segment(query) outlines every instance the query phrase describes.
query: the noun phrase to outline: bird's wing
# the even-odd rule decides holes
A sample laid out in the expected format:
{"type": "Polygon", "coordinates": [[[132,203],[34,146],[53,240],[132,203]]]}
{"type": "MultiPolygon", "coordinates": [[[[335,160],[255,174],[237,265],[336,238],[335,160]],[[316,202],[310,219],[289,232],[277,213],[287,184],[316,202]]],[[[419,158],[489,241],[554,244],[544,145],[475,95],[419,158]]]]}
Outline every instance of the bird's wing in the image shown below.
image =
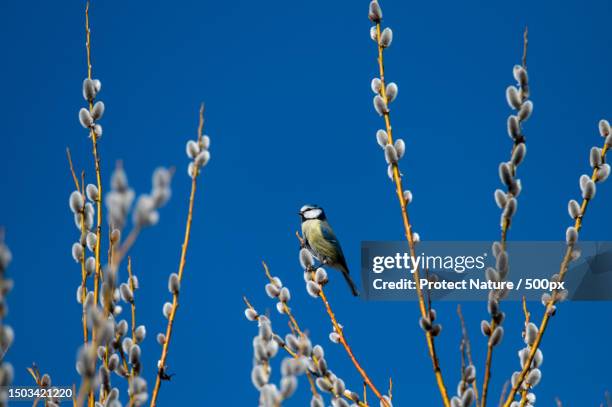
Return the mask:
{"type": "Polygon", "coordinates": [[[326,222],[322,222],[320,225],[321,232],[325,240],[326,240],[332,243],[337,246],[339,246],[339,243],[337,238],[333,230],[330,225],[326,222]]]}
{"type": "Polygon", "coordinates": [[[329,242],[336,248],[337,258],[333,259],[340,265],[348,271],[348,269],[344,255],[340,243],[337,238],[333,230],[330,225],[326,222],[321,222],[321,232],[324,238],[329,242]]]}

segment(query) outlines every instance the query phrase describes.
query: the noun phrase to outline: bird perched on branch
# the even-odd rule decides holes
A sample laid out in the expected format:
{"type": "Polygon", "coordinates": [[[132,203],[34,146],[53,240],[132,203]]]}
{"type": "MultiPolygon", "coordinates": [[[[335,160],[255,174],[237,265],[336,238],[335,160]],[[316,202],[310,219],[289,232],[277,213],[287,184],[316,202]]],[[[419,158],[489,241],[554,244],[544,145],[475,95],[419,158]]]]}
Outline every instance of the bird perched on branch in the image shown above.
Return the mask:
{"type": "Polygon", "coordinates": [[[322,208],[316,205],[304,205],[300,210],[302,232],[305,242],[306,248],[311,252],[313,256],[323,264],[337,269],[341,271],[354,296],[359,295],[355,284],[349,274],[349,270],[340,244],[333,230],[329,224],[322,208]]]}

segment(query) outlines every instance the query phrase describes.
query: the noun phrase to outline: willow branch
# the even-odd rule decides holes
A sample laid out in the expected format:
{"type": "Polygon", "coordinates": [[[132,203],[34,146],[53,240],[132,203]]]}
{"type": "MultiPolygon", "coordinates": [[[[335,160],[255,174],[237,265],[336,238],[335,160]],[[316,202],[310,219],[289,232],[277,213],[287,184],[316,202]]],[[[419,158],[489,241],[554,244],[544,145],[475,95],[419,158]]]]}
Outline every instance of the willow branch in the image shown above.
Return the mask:
{"type": "MultiPolygon", "coordinates": [[[[407,204],[404,198],[403,193],[402,177],[397,163],[393,163],[393,179],[396,188],[396,192],[400,206],[405,235],[408,243],[411,256],[416,257],[415,242],[407,208],[407,204]]],[[[450,403],[448,393],[442,375],[441,369],[435,347],[434,337],[429,331],[425,333],[427,345],[438,387],[441,394],[443,403],[445,407],[449,407],[450,403]]],[[[390,103],[386,93],[386,87],[383,52],[385,50],[381,44],[381,25],[378,21],[376,24],[376,30],[378,46],[378,63],[381,86],[380,94],[387,106],[390,103]]],[[[416,285],[416,289],[421,317],[426,318],[429,316],[426,304],[420,282],[420,273],[418,268],[414,269],[413,278],[416,285]]],[[[387,110],[384,114],[385,125],[388,138],[388,144],[393,145],[393,135],[390,114],[387,110]]]]}
{"type": "MultiPolygon", "coordinates": [[[[484,377],[482,396],[482,402],[481,407],[486,407],[488,389],[491,373],[492,358],[494,346],[490,341],[488,341],[484,377]]],[[[508,218],[504,218],[502,225],[501,238],[500,242],[504,250],[506,249],[507,237],[510,224],[508,218]]],[[[528,28],[526,26],[523,37],[523,49],[522,64],[523,68],[527,69],[528,32],[528,28]]],[[[494,318],[491,318],[490,323],[489,323],[492,332],[496,329],[497,324],[494,318]]],[[[511,158],[514,154],[517,144],[515,143],[510,154],[511,158]]]]}
{"type": "Polygon", "coordinates": [[[333,326],[334,330],[339,335],[339,341],[343,346],[349,357],[363,379],[365,383],[381,401],[381,405],[387,407],[391,407],[387,401],[376,387],[356,358],[349,344],[341,326],[338,323],[334,313],[322,287],[321,286],[319,296],[324,304],[333,326]]]}
{"type": "MultiPolygon", "coordinates": [[[[177,290],[173,295],[172,307],[168,319],[164,343],[162,349],[161,357],[159,361],[158,371],[155,384],[151,398],[150,407],[154,407],[156,404],[162,380],[166,377],[165,368],[167,358],[176,314],[179,304],[179,293],[177,290]]],[[[195,166],[192,179],[187,218],[178,271],[178,278],[181,283],[183,274],[185,268],[187,251],[189,244],[195,199],[197,187],[197,179],[200,173],[200,168],[195,166]]],[[[204,117],[204,105],[202,104],[200,108],[199,116],[198,135],[198,141],[201,141],[203,135],[204,117]]]]}
{"type": "MultiPolygon", "coordinates": [[[[554,313],[555,294],[554,294],[546,304],[546,310],[538,330],[538,333],[523,368],[520,373],[510,391],[503,407],[509,407],[514,399],[527,374],[542,340],[550,319],[554,313]]],[[[575,244],[568,244],[565,254],[561,263],[559,274],[559,282],[563,281],[568,270],[575,244]]],[[[575,222],[574,226],[578,233],[581,229],[584,217],[589,203],[589,199],[584,198],[580,207],[580,213],[575,222]]],[[[608,144],[604,144],[602,151],[602,161],[604,161],[609,148],[608,144]]],[[[591,178],[592,182],[597,180],[598,168],[594,167],[591,178]]]]}
{"type": "MultiPolygon", "coordinates": [[[[361,401],[357,398],[355,398],[353,394],[350,390],[346,389],[342,395],[344,397],[348,400],[352,401],[360,407],[369,407],[367,403],[361,401]]],[[[279,345],[282,348],[291,356],[297,360],[300,356],[290,348],[284,342],[280,342],[279,345]]],[[[311,391],[314,395],[318,394],[313,378],[309,371],[307,371],[309,383],[310,383],[311,391]]],[[[260,315],[257,311],[245,296],[243,296],[243,300],[247,307],[255,312],[256,315],[255,320],[259,320],[260,315]]],[[[297,320],[296,321],[294,317],[292,322],[291,320],[290,322],[291,329],[296,331],[303,332],[297,324],[297,320]]],[[[311,357],[315,364],[318,364],[318,360],[313,354],[311,357]]],[[[329,378],[325,376],[321,376],[326,380],[329,381],[329,378]]],[[[333,385],[330,381],[329,384],[331,386],[333,385]]]]}
{"type": "MultiPolygon", "coordinates": [[[[457,312],[460,320],[461,326],[462,336],[463,340],[462,341],[465,351],[465,355],[467,356],[467,360],[470,365],[474,365],[472,357],[471,348],[471,343],[469,338],[468,331],[466,326],[464,317],[462,311],[460,303],[457,307],[457,312]]],[[[474,391],[475,401],[475,406],[478,406],[478,389],[477,382],[475,377],[473,382],[472,387],[474,391]]]]}

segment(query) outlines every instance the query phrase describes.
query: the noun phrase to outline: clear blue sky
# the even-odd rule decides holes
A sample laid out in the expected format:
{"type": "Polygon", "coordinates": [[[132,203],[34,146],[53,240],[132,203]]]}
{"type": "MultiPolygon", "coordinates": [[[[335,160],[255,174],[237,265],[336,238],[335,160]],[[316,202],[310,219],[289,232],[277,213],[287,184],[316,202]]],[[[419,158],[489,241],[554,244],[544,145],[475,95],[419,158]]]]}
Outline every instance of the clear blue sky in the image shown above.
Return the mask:
{"type": "MultiPolygon", "coordinates": [[[[167,299],[166,278],[177,266],[185,218],[189,181],[183,143],[195,134],[198,102],[207,102],[207,131],[212,139],[212,160],[201,181],[174,342],[169,359],[172,382],[162,387],[160,405],[255,405],[257,394],[250,384],[251,340],[256,328],[244,319],[241,296],[246,293],[260,310],[274,307],[264,294],[260,260],[267,260],[273,272],[292,288],[294,311],[315,340],[326,345],[330,365],[353,388],[360,388],[360,379],[342,351],[326,341],[331,328],[320,304],[306,295],[297,258],[297,209],[308,201],[323,205],[343,244],[350,266],[357,272],[360,240],[401,240],[402,230],[397,204],[374,133],[382,122],[372,109],[369,82],[376,72],[376,50],[368,35],[367,2],[206,1],[93,2],[92,15],[94,76],[103,80],[101,98],[107,105],[101,151],[105,185],[115,160],[123,159],[131,183],[139,193],[149,191],[151,171],[158,165],[177,166],[172,199],[162,211],[160,225],[144,233],[131,253],[142,288],[138,293],[139,320],[147,325],[149,335],[143,347],[145,376],[152,381],[159,350],[153,336],[164,328],[161,307],[167,299]]],[[[408,142],[402,169],[414,194],[411,216],[423,240],[493,240],[499,236],[498,213],[491,194],[498,186],[497,163],[507,158],[511,144],[505,129],[508,112],[503,90],[512,82],[512,66],[521,60],[523,27],[529,24],[530,42],[528,62],[535,113],[526,126],[529,153],[520,171],[524,189],[510,239],[559,240],[569,222],[565,203],[578,195],[578,176],[588,170],[588,149],[602,141],[597,132],[598,119],[612,115],[611,3],[604,1],[402,2],[384,1],[385,23],[394,29],[395,39],[387,55],[387,77],[400,85],[393,118],[395,133],[408,142]]],[[[90,144],[77,120],[85,71],[83,2],[10,1],[0,5],[1,90],[0,153],[1,190],[0,217],[15,258],[9,272],[17,284],[9,300],[9,321],[16,330],[16,342],[7,357],[16,367],[16,384],[30,384],[25,368],[34,361],[61,386],[77,380],[73,362],[80,339],[80,307],[73,298],[81,274],[69,255],[75,233],[67,202],[72,186],[63,150],[72,148],[76,166],[93,175],[90,144]]],[[[344,283],[334,274],[329,294],[356,353],[381,388],[392,375],[397,405],[440,405],[414,303],[366,303],[349,297],[344,283]]],[[[544,340],[543,382],[537,387],[538,405],[551,406],[556,395],[568,406],[599,405],[612,382],[610,339],[612,331],[612,303],[563,304],[544,340]]],[[[496,353],[491,400],[497,400],[503,382],[517,369],[522,317],[519,303],[507,303],[506,339],[496,353]]],[[[459,378],[459,327],[454,304],[437,305],[444,328],[439,344],[442,367],[450,390],[459,378]]],[[[588,213],[582,238],[590,240],[611,240],[612,185],[603,185],[588,213]]],[[[480,376],[486,345],[477,328],[486,314],[485,304],[464,304],[480,376]]],[[[302,381],[298,394],[288,405],[303,405],[309,391],[302,381]]],[[[285,320],[274,314],[275,327],[285,329],[285,320]]],[[[539,320],[541,307],[531,305],[539,320]]]]}

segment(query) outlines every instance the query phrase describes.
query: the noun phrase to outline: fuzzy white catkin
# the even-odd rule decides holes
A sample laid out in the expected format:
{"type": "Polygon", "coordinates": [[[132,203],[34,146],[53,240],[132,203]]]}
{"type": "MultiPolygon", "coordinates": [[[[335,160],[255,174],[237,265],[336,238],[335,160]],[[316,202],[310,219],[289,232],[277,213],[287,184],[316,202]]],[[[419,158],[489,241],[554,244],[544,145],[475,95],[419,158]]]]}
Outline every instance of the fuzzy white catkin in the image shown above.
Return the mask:
{"type": "Polygon", "coordinates": [[[514,86],[510,85],[506,90],[506,98],[508,103],[510,107],[517,110],[520,109],[521,105],[521,98],[520,98],[518,89],[514,86]]]}
{"type": "Polygon", "coordinates": [[[397,139],[394,144],[395,149],[397,153],[399,159],[400,159],[404,156],[405,150],[405,143],[403,139],[397,139]]]}
{"type": "Polygon", "coordinates": [[[472,404],[474,400],[474,393],[472,388],[467,388],[469,389],[466,389],[462,396],[462,407],[470,407],[472,404]]]}
{"type": "Polygon", "coordinates": [[[308,281],[306,287],[308,294],[313,297],[316,298],[318,297],[321,291],[321,289],[319,285],[313,281],[308,281]]]}
{"type": "Polygon", "coordinates": [[[135,331],[135,338],[134,338],[137,343],[140,343],[145,339],[146,335],[146,327],[143,325],[141,325],[137,327],[135,331]]]}
{"type": "MultiPolygon", "coordinates": [[[[246,308],[248,309],[245,309],[245,316],[249,321],[253,321],[257,319],[258,315],[256,311],[250,308],[246,308]]],[[[158,334],[158,343],[159,341],[159,335],[161,335],[162,334],[158,334]]],[[[164,342],[160,343],[161,344],[164,342]]]]}
{"type": "Polygon", "coordinates": [[[526,379],[525,380],[527,384],[531,387],[535,387],[540,381],[542,375],[540,370],[536,368],[530,371],[527,375],[526,379]]]}
{"type": "Polygon", "coordinates": [[[515,139],[519,137],[520,135],[520,125],[517,116],[512,115],[508,117],[507,124],[508,135],[512,138],[515,139]]]}
{"type": "Polygon", "coordinates": [[[87,101],[93,101],[95,98],[97,93],[96,88],[94,84],[94,81],[88,78],[86,78],[83,82],[83,98],[87,101]]]}
{"type": "Polygon", "coordinates": [[[602,137],[606,137],[610,134],[611,130],[610,125],[608,121],[603,119],[599,121],[599,130],[600,134],[602,137]]]}
{"type": "Polygon", "coordinates": [[[409,190],[405,190],[403,193],[403,197],[406,205],[410,204],[412,202],[413,198],[412,192],[409,190]]]}
{"type": "Polygon", "coordinates": [[[284,303],[288,302],[290,299],[291,298],[289,289],[287,287],[283,287],[280,292],[279,296],[279,300],[284,303]]]}
{"type": "Polygon", "coordinates": [[[491,334],[491,326],[488,321],[482,320],[482,322],[480,324],[480,330],[484,336],[490,336],[491,334]]]}
{"type": "Polygon", "coordinates": [[[584,184],[584,186],[582,192],[582,197],[587,200],[589,200],[593,199],[596,193],[596,187],[594,182],[590,179],[584,184]]]}
{"type": "Polygon", "coordinates": [[[101,81],[97,79],[93,79],[94,88],[98,94],[101,90],[101,85],[102,87],[101,81]]]}
{"type": "Polygon", "coordinates": [[[588,175],[584,174],[580,176],[579,183],[581,190],[582,192],[590,179],[590,178],[588,175]]]}
{"type": "Polygon", "coordinates": [[[83,257],[83,248],[81,244],[77,242],[75,242],[72,246],[72,256],[76,263],[80,262],[83,257]]]}
{"type": "Polygon", "coordinates": [[[505,207],[507,202],[507,196],[505,192],[500,189],[497,189],[494,194],[495,201],[498,207],[501,209],[505,207]]]}
{"type": "Polygon", "coordinates": [[[490,346],[495,346],[499,344],[503,338],[504,330],[502,326],[497,326],[493,331],[493,332],[490,337],[489,342],[490,346]]]}
{"type": "Polygon", "coordinates": [[[97,236],[95,233],[91,232],[90,231],[87,235],[86,240],[87,246],[89,250],[93,252],[95,250],[97,243],[97,236]]]}
{"type": "Polygon", "coordinates": [[[522,105],[517,115],[519,121],[523,122],[529,119],[533,111],[533,102],[529,101],[525,101],[522,105]]]}
{"type": "Polygon", "coordinates": [[[89,200],[93,202],[97,201],[98,197],[98,190],[97,186],[92,184],[88,184],[86,188],[86,194],[89,200]]]}
{"type": "Polygon", "coordinates": [[[103,102],[101,101],[97,101],[94,105],[91,112],[91,116],[93,120],[97,120],[101,119],[103,115],[105,110],[105,106],[103,102]]]}
{"type": "Polygon", "coordinates": [[[382,87],[382,83],[380,79],[378,78],[373,78],[371,82],[371,88],[373,92],[373,93],[378,94],[380,93],[382,87]]]}
{"type": "Polygon", "coordinates": [[[516,212],[517,208],[517,200],[514,198],[512,198],[507,201],[503,214],[504,216],[505,217],[509,219],[513,217],[516,212]]]}
{"type": "Polygon", "coordinates": [[[132,303],[134,299],[133,293],[130,287],[126,283],[122,283],[120,286],[121,299],[122,298],[124,302],[128,303],[132,303]]]}
{"type": "Polygon", "coordinates": [[[315,276],[315,280],[318,284],[322,284],[326,283],[328,279],[327,274],[327,272],[322,268],[318,268],[316,271],[315,276]]]}
{"type": "Polygon", "coordinates": [[[380,40],[380,44],[383,48],[387,48],[391,45],[393,38],[393,33],[391,29],[387,27],[382,31],[380,40]]]}
{"type": "Polygon", "coordinates": [[[513,179],[510,167],[506,162],[502,162],[499,166],[499,176],[501,181],[506,185],[511,185],[513,179]]]}
{"type": "Polygon", "coordinates": [[[387,105],[384,100],[380,95],[376,95],[373,100],[373,104],[375,109],[377,113],[381,116],[389,112],[387,105]]]}
{"type": "Polygon", "coordinates": [[[202,150],[196,157],[194,161],[197,166],[202,167],[206,165],[209,162],[210,158],[210,152],[207,150],[202,150]]]}
{"type": "Polygon", "coordinates": [[[369,11],[368,15],[370,20],[376,23],[380,22],[382,18],[382,10],[379,4],[376,0],[374,0],[370,2],[369,7],[369,11]]]}
{"type": "Polygon", "coordinates": [[[597,175],[597,182],[601,182],[605,181],[609,177],[611,168],[610,169],[610,164],[606,163],[604,163],[598,168],[597,175]]]}
{"type": "Polygon", "coordinates": [[[186,145],[186,152],[187,156],[191,159],[193,159],[199,154],[200,150],[198,145],[197,142],[193,141],[194,140],[189,140],[186,145]]]}
{"type": "Polygon", "coordinates": [[[375,42],[379,41],[378,40],[377,36],[378,36],[377,32],[377,28],[376,26],[372,26],[370,29],[370,38],[375,42]]]}
{"type": "Polygon", "coordinates": [[[528,84],[528,80],[527,71],[523,67],[519,65],[515,65],[513,69],[513,75],[515,79],[519,84],[522,87],[528,84]]]}
{"type": "Polygon", "coordinates": [[[93,130],[96,135],[96,136],[101,137],[103,134],[103,128],[100,124],[96,124],[93,126],[93,130]]]}
{"type": "Polygon", "coordinates": [[[69,206],[72,212],[75,213],[79,213],[83,210],[84,204],[84,200],[82,194],[78,191],[74,191],[70,194],[69,201],[69,206]]]}
{"type": "Polygon", "coordinates": [[[163,305],[163,309],[162,309],[164,317],[168,319],[169,319],[173,308],[172,303],[168,302],[167,302],[163,305]]]}
{"type": "Polygon", "coordinates": [[[538,329],[536,325],[532,322],[531,322],[526,326],[525,331],[525,337],[524,339],[526,344],[530,346],[533,345],[536,339],[538,333],[538,329]]]}
{"type": "Polygon", "coordinates": [[[386,93],[387,99],[389,103],[393,102],[397,97],[398,93],[398,88],[397,84],[393,83],[389,83],[386,87],[386,93]]]}
{"type": "Polygon", "coordinates": [[[602,151],[600,148],[596,147],[592,147],[590,151],[589,158],[590,163],[591,167],[596,168],[600,166],[603,162],[602,157],[602,151]]]}
{"type": "Polygon", "coordinates": [[[267,295],[271,298],[277,298],[280,293],[280,289],[274,285],[270,283],[269,283],[265,285],[265,290],[267,295]]]}
{"type": "Polygon", "coordinates": [[[578,239],[578,232],[576,228],[572,226],[571,226],[567,228],[566,233],[566,243],[569,245],[575,244],[578,239]]]}
{"type": "Polygon", "coordinates": [[[176,294],[179,292],[180,288],[180,281],[178,275],[179,274],[173,273],[169,275],[168,284],[168,289],[171,294],[176,294]]]}
{"type": "Polygon", "coordinates": [[[571,218],[574,219],[578,218],[580,216],[581,212],[580,206],[577,201],[572,199],[568,203],[568,212],[571,218]]]}
{"type": "Polygon", "coordinates": [[[388,135],[386,131],[381,129],[377,131],[376,135],[377,143],[378,143],[380,147],[384,148],[388,143],[388,135]]]}
{"type": "Polygon", "coordinates": [[[514,166],[516,166],[520,165],[523,160],[525,156],[527,151],[526,146],[524,143],[519,143],[513,151],[511,161],[514,166]]]}
{"type": "Polygon", "coordinates": [[[89,111],[85,108],[81,108],[79,111],[79,120],[81,125],[85,128],[90,128],[93,124],[93,120],[92,116],[89,111]]]}
{"type": "Polygon", "coordinates": [[[314,261],[313,257],[309,250],[305,248],[302,248],[299,253],[299,260],[301,265],[303,269],[306,269],[312,266],[314,261]]]}
{"type": "Polygon", "coordinates": [[[393,145],[386,145],[384,151],[385,159],[388,164],[394,164],[398,162],[399,156],[398,158],[398,153],[393,145]]]}
{"type": "Polygon", "coordinates": [[[203,135],[200,144],[202,149],[207,149],[207,151],[210,147],[210,145],[211,141],[209,136],[207,135],[203,135]]]}

